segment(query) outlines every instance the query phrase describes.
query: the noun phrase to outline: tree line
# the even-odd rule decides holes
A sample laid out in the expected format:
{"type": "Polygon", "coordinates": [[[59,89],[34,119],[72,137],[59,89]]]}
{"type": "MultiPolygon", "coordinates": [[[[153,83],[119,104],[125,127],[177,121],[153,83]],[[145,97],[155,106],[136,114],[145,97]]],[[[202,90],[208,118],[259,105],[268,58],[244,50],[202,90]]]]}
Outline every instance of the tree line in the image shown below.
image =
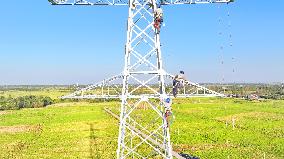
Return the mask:
{"type": "Polygon", "coordinates": [[[0,98],[0,110],[16,110],[24,108],[38,108],[45,107],[54,103],[54,102],[50,97],[40,96],[28,95],[30,96],[23,96],[14,98],[10,97],[6,97],[2,96],[0,98]]]}
{"type": "Polygon", "coordinates": [[[218,84],[212,84],[210,85],[206,85],[207,87],[208,88],[221,93],[226,92],[224,93],[230,95],[234,95],[238,97],[246,97],[252,94],[256,94],[257,95],[261,98],[265,99],[284,100],[284,84],[218,84]]]}

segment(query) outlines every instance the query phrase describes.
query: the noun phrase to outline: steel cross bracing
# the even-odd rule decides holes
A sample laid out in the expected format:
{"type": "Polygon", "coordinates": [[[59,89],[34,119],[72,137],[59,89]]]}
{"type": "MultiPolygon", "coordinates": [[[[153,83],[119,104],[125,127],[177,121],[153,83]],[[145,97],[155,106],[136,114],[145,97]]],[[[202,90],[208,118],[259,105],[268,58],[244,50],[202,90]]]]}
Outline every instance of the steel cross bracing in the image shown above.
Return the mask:
{"type": "MultiPolygon", "coordinates": [[[[123,77],[122,73],[121,75],[117,75],[110,78],[104,80],[95,84],[90,85],[82,89],[78,90],[71,94],[61,97],[64,99],[69,99],[67,98],[76,99],[121,99],[122,81],[123,77]]],[[[178,92],[177,98],[182,98],[203,97],[225,97],[225,95],[209,89],[196,83],[191,82],[186,80],[185,83],[184,87],[178,92]]],[[[173,97],[172,89],[172,85],[171,83],[174,77],[173,75],[166,73],[165,77],[165,81],[167,81],[165,86],[166,88],[166,94],[171,97],[173,97]]],[[[146,91],[143,95],[148,97],[149,98],[160,98],[154,94],[146,93],[146,91]]],[[[150,84],[149,87],[151,87],[158,90],[157,85],[150,84]]],[[[140,98],[140,95],[132,95],[131,98],[140,98]]]]}
{"type": "MultiPolygon", "coordinates": [[[[155,11],[157,11],[159,5],[182,4],[215,3],[228,3],[233,0],[180,0],[174,1],[164,0],[160,1],[152,0],[117,0],[113,1],[105,0],[48,0],[54,5],[129,5],[129,14],[127,28],[127,39],[125,53],[125,62],[124,69],[121,75],[115,76],[98,83],[77,91],[61,98],[72,98],[78,99],[85,98],[89,99],[102,98],[117,98],[121,99],[119,136],[118,139],[117,159],[136,158],[156,158],[173,159],[172,147],[170,140],[169,126],[165,113],[171,110],[171,105],[164,101],[171,96],[173,76],[167,73],[163,70],[159,30],[154,27],[155,11]]],[[[217,96],[223,96],[223,95],[191,82],[185,80],[185,87],[179,93],[177,97],[194,97],[217,96]]]]}
{"type": "MultiPolygon", "coordinates": [[[[48,0],[51,4],[56,5],[129,5],[130,0],[48,0]]],[[[156,2],[162,5],[168,5],[175,4],[173,5],[180,4],[196,4],[215,3],[229,3],[234,1],[232,0],[161,0],[156,2]]],[[[136,0],[140,2],[140,3],[144,1],[140,0],[136,0]]]]}

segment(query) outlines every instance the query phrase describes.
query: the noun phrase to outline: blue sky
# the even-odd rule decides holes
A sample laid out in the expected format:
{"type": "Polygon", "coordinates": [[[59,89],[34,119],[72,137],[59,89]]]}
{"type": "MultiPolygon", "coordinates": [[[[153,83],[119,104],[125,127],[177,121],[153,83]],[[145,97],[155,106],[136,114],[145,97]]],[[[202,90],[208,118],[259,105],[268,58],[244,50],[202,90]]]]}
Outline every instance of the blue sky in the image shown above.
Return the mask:
{"type": "MultiPolygon", "coordinates": [[[[126,38],[126,32],[127,6],[98,6],[94,7],[66,6],[51,6],[47,1],[30,0],[32,1],[2,1],[0,7],[0,85],[11,84],[67,84],[80,83],[85,84],[94,83],[110,76],[120,73],[123,65],[124,45],[126,38]]],[[[230,6],[223,5],[218,9],[217,5],[190,5],[164,6],[165,25],[162,29],[161,36],[162,47],[165,69],[173,74],[183,69],[186,73],[187,78],[195,82],[221,82],[223,74],[226,82],[284,82],[284,0],[279,0],[272,3],[256,0],[239,0],[230,6]],[[230,39],[228,34],[232,34],[233,47],[229,47],[230,39]],[[221,59],[220,48],[224,44],[225,50],[221,59]],[[224,58],[224,66],[219,63],[224,58]],[[221,30],[222,36],[217,35],[221,30]],[[227,26],[231,22],[231,29],[227,26]],[[226,16],[229,10],[230,17],[226,16]],[[217,22],[220,17],[222,22],[217,22]],[[234,68],[236,72],[232,73],[234,68]]]]}

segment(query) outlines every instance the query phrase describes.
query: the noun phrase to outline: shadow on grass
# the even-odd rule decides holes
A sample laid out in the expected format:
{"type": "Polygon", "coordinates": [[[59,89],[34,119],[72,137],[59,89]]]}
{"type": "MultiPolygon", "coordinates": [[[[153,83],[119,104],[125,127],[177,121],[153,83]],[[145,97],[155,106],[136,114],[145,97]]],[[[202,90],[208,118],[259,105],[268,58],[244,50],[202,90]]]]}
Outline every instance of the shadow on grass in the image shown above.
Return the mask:
{"type": "Polygon", "coordinates": [[[90,158],[92,159],[96,159],[100,158],[100,156],[96,150],[97,146],[96,141],[97,136],[96,138],[95,133],[94,124],[90,123],[89,126],[90,124],[90,129],[89,144],[89,148],[90,158]]]}

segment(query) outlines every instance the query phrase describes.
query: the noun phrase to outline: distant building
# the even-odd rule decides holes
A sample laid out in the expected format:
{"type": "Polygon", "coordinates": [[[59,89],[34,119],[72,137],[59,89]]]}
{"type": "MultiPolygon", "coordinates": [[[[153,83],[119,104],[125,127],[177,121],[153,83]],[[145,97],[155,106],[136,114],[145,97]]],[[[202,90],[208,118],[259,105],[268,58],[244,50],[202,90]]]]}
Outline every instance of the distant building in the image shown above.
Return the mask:
{"type": "Polygon", "coordinates": [[[258,95],[256,94],[252,94],[248,95],[247,99],[252,100],[259,100],[260,99],[258,95]]]}

